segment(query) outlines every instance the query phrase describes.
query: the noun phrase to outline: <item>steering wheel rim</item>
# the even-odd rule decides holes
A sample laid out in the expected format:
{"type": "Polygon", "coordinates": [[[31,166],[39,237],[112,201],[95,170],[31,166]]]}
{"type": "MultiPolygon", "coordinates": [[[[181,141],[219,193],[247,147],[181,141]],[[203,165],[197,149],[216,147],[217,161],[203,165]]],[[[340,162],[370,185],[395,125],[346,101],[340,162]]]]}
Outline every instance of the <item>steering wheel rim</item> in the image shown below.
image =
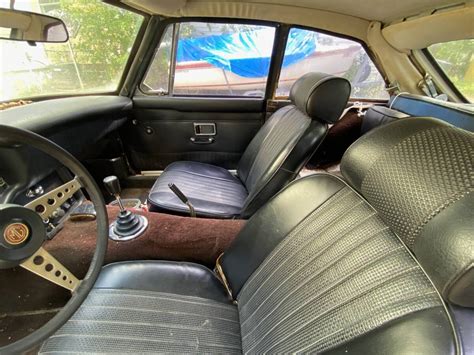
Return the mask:
{"type": "Polygon", "coordinates": [[[73,315],[83,302],[91,290],[101,270],[107,248],[108,238],[108,219],[104,200],[99,188],[95,181],[83,165],[74,157],[68,152],[53,142],[33,132],[10,126],[0,125],[0,143],[4,142],[9,144],[14,143],[27,144],[54,158],[73,173],[83,188],[87,191],[96,211],[97,234],[96,243],[96,248],[91,261],[88,272],[74,291],[73,291],[70,299],[62,309],[50,320],[40,328],[23,338],[13,343],[0,348],[0,353],[21,353],[29,350],[40,344],[60,328],[73,315]]]}

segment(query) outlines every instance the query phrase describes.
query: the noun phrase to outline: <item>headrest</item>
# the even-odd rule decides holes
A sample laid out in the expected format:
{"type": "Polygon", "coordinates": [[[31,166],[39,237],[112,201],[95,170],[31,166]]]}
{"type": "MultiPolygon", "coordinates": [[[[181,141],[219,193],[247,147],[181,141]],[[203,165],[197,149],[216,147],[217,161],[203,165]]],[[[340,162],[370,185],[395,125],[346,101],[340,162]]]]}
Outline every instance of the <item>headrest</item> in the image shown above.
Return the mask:
{"type": "Polygon", "coordinates": [[[429,118],[405,118],[374,129],[355,142],[346,152],[341,163],[341,171],[346,180],[372,205],[386,223],[411,250],[446,300],[467,307],[474,307],[474,133],[457,128],[441,121],[429,118]]]}
{"type": "Polygon", "coordinates": [[[297,80],[292,86],[290,92],[290,99],[295,106],[307,115],[313,119],[329,123],[333,123],[337,121],[345,108],[349,98],[351,90],[351,86],[348,80],[340,77],[336,77],[328,74],[313,72],[304,75],[297,80]]]}

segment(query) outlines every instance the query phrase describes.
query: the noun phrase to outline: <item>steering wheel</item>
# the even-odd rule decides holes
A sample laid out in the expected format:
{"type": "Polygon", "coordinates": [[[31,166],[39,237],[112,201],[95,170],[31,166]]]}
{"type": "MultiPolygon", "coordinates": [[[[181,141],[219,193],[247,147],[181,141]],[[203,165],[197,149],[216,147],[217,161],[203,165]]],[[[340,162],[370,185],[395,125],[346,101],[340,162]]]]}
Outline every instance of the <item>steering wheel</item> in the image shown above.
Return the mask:
{"type": "MultiPolygon", "coordinates": [[[[0,204],[0,268],[8,268],[20,266],[51,282],[70,290],[72,295],[66,305],[49,321],[41,327],[27,336],[11,344],[0,348],[0,353],[21,353],[30,349],[44,341],[63,325],[74,313],[83,302],[93,286],[101,269],[107,248],[108,236],[108,219],[104,201],[99,188],[84,166],[68,152],[53,142],[35,133],[10,126],[0,125],[0,146],[10,146],[27,144],[54,158],[72,172],[74,178],[61,186],[42,195],[24,206],[8,203],[0,204]],[[46,239],[46,229],[43,221],[49,218],[53,212],[75,193],[80,189],[85,189],[95,207],[97,220],[97,238],[95,251],[87,273],[82,280],[78,279],[65,267],[42,247],[46,239]]],[[[14,181],[6,181],[8,185],[13,185],[14,181]]]]}

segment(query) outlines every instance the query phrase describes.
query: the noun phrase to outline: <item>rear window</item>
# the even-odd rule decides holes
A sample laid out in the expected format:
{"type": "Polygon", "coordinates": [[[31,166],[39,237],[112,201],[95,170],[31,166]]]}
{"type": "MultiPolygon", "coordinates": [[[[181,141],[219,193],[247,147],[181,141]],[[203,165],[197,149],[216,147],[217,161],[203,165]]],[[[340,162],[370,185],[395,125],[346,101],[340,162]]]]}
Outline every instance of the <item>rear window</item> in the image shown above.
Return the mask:
{"type": "Polygon", "coordinates": [[[142,84],[142,89],[145,93],[166,95],[217,96],[245,96],[264,97],[272,53],[275,31],[274,27],[244,24],[193,22],[176,23],[168,27],[142,84]]]}
{"type": "Polygon", "coordinates": [[[429,52],[455,87],[470,101],[474,101],[474,39],[468,39],[466,40],[461,40],[435,44],[427,48],[429,52]]]}
{"type": "Polygon", "coordinates": [[[351,98],[370,99],[388,99],[389,95],[385,89],[385,83],[382,77],[362,45],[358,42],[314,31],[297,28],[291,28],[287,43],[276,94],[277,97],[287,97],[293,83],[305,73],[317,71],[347,78],[352,84],[351,98]]]}

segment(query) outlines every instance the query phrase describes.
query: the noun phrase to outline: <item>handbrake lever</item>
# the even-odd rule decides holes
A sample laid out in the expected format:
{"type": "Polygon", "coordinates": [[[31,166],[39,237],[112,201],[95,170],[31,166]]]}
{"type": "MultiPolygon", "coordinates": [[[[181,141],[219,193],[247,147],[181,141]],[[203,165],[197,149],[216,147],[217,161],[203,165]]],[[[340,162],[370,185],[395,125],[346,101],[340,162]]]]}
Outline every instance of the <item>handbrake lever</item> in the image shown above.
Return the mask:
{"type": "Polygon", "coordinates": [[[188,206],[191,218],[192,217],[196,217],[195,209],[189,200],[179,188],[173,183],[169,183],[168,186],[171,190],[182,202],[188,206]]]}

